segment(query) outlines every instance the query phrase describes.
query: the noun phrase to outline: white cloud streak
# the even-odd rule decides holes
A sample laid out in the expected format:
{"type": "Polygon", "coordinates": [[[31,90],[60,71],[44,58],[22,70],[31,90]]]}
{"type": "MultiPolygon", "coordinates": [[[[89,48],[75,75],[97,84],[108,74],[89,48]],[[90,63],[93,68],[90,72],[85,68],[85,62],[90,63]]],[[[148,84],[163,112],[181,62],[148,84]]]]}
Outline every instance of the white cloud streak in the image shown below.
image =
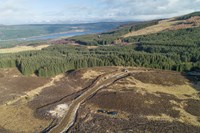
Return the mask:
{"type": "MultiPolygon", "coordinates": [[[[62,23],[79,22],[112,21],[116,21],[139,20],[147,20],[177,16],[200,10],[200,0],[97,0],[91,5],[90,3],[82,1],[80,3],[76,2],[73,4],[68,4],[68,0],[60,5],[60,8],[52,9],[50,7],[47,9],[39,7],[31,8],[30,0],[0,0],[0,24],[11,24],[34,23],[62,23]]],[[[40,1],[36,4],[40,5],[40,1]]],[[[76,1],[80,1],[82,0],[73,0],[76,1]]]]}

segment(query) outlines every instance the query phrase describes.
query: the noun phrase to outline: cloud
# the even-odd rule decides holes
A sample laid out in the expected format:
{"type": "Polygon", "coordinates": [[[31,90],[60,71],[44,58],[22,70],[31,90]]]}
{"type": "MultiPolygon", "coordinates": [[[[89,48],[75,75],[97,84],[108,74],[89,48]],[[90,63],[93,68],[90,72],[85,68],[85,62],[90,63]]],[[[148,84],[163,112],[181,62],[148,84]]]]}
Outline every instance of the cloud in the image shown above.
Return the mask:
{"type": "Polygon", "coordinates": [[[141,20],[147,20],[177,16],[200,10],[200,0],[94,0],[72,0],[74,1],[62,0],[53,1],[45,0],[36,0],[32,1],[28,0],[0,0],[0,24],[11,24],[34,23],[69,23],[105,21],[118,21],[141,20]]]}
{"type": "Polygon", "coordinates": [[[200,10],[200,0],[193,0],[195,1],[187,0],[102,0],[102,2],[106,4],[108,9],[107,10],[106,12],[109,12],[110,14],[114,14],[113,16],[120,18],[129,19],[150,19],[167,17],[171,17],[175,15],[180,15],[191,12],[200,10]]]}
{"type": "Polygon", "coordinates": [[[27,10],[23,4],[28,0],[1,0],[0,3],[0,23],[7,24],[22,23],[24,20],[24,18],[29,16],[30,15],[26,12],[27,10]]]}

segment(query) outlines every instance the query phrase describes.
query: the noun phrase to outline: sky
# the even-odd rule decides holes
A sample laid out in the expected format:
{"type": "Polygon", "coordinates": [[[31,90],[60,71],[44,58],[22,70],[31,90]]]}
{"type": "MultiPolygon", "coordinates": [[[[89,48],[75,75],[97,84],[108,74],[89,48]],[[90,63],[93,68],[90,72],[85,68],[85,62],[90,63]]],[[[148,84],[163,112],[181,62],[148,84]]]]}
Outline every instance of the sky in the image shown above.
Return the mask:
{"type": "Polygon", "coordinates": [[[30,24],[53,23],[51,24],[60,23],[80,23],[97,22],[120,21],[134,21],[149,20],[161,18],[167,18],[181,15],[189,13],[196,11],[200,11],[200,0],[0,0],[0,24],[8,25],[23,24],[30,24]]]}

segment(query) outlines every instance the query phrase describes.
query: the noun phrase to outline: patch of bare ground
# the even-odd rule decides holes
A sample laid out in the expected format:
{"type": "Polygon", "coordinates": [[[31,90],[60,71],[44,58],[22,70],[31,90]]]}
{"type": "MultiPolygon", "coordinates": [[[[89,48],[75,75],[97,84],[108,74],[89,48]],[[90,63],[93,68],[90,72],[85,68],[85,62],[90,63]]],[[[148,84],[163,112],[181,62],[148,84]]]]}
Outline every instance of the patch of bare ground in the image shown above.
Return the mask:
{"type": "Polygon", "coordinates": [[[123,67],[96,67],[94,68],[81,69],[75,72],[78,73],[79,73],[82,79],[86,80],[91,79],[93,79],[98,76],[102,74],[107,73],[112,71],[117,70],[123,67]]]}
{"type": "Polygon", "coordinates": [[[90,79],[98,76],[102,74],[102,72],[92,71],[94,70],[90,70],[86,72],[85,72],[82,77],[84,79],[90,79]]]}
{"type": "Polygon", "coordinates": [[[98,46],[87,46],[88,49],[94,49],[98,48],[98,46]]]}

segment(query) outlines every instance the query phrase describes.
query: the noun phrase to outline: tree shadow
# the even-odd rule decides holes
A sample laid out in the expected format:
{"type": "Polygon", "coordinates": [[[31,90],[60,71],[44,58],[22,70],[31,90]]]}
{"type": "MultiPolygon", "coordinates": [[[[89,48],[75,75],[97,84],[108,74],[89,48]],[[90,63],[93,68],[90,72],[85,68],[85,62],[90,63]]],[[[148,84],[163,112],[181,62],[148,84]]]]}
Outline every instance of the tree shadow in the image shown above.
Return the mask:
{"type": "Polygon", "coordinates": [[[182,72],[182,75],[187,79],[188,79],[192,87],[198,91],[200,91],[200,71],[191,71],[189,72],[182,72]]]}

